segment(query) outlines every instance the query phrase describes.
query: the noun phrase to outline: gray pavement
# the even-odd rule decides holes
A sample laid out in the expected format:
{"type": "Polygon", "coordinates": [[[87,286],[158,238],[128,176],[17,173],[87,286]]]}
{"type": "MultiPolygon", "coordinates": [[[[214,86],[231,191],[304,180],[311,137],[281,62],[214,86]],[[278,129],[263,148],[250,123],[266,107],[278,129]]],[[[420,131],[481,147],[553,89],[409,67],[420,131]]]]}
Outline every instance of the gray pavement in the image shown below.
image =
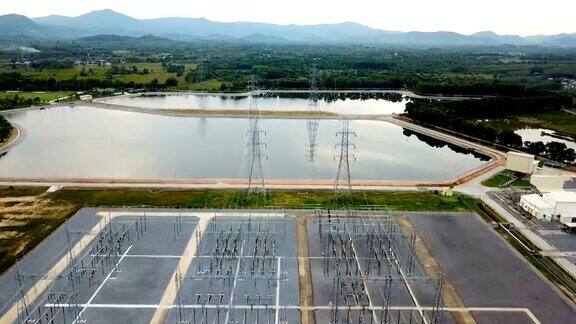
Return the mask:
{"type": "Polygon", "coordinates": [[[467,306],[491,306],[529,308],[542,323],[574,323],[576,312],[572,304],[570,304],[547,282],[520,256],[512,250],[506,242],[478,216],[473,214],[463,215],[445,214],[447,215],[409,216],[418,233],[447,274],[450,280],[467,306]]]}

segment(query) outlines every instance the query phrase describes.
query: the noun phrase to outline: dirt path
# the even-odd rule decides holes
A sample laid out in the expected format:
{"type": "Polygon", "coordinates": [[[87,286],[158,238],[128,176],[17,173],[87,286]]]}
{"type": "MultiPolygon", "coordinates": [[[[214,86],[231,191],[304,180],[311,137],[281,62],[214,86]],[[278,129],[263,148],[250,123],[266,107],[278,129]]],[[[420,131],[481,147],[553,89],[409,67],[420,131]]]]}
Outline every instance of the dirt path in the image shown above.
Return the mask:
{"type": "Polygon", "coordinates": [[[314,310],[309,308],[314,306],[314,299],[310,266],[309,261],[309,256],[306,218],[303,216],[296,216],[296,223],[297,244],[298,258],[298,276],[299,282],[300,304],[303,308],[301,311],[301,324],[316,324],[314,310]]]}
{"type": "MultiPolygon", "coordinates": [[[[422,263],[428,275],[432,277],[438,277],[442,273],[442,269],[430,252],[426,247],[421,239],[416,232],[409,220],[406,216],[400,216],[396,218],[396,220],[400,227],[406,232],[410,234],[412,233],[416,234],[416,241],[415,243],[416,253],[419,259],[422,263]]],[[[445,307],[462,308],[467,307],[459,296],[457,292],[449,280],[446,278],[443,288],[443,296],[445,307]]],[[[458,324],[475,324],[476,322],[470,311],[452,311],[451,314],[454,320],[458,324]]]]}

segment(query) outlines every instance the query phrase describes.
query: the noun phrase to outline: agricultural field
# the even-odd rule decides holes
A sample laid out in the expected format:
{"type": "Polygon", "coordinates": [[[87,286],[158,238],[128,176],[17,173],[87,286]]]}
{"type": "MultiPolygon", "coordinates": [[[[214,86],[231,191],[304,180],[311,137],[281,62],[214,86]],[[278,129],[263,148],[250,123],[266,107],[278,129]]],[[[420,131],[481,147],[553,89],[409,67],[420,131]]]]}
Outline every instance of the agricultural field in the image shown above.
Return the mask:
{"type": "MultiPolygon", "coordinates": [[[[122,63],[109,65],[99,64],[83,64],[75,65],[71,68],[61,69],[37,69],[22,66],[14,67],[7,65],[0,66],[0,73],[18,72],[23,75],[32,77],[38,79],[45,80],[53,78],[57,80],[68,80],[72,79],[85,80],[92,79],[101,80],[105,80],[109,78],[113,81],[118,81],[126,83],[133,82],[136,84],[149,84],[156,79],[161,83],[165,82],[170,77],[176,78],[179,82],[179,88],[184,89],[190,89],[189,85],[185,78],[186,73],[192,71],[196,68],[196,64],[190,63],[184,63],[185,69],[183,74],[179,76],[175,73],[171,73],[167,72],[160,62],[137,62],[133,63],[122,63]],[[123,72],[115,73],[110,71],[115,70],[127,69],[123,72]]],[[[215,88],[219,87],[219,82],[214,86],[208,80],[205,88],[215,88]]]]}

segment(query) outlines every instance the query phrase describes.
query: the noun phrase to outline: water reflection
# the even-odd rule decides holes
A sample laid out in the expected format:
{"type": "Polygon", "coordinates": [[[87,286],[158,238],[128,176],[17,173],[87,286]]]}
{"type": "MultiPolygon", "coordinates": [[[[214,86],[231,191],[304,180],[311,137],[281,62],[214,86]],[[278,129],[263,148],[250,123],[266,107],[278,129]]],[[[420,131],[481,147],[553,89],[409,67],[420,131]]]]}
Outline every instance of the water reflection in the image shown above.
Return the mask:
{"type": "MultiPolygon", "coordinates": [[[[228,109],[245,110],[249,108],[249,98],[245,96],[208,94],[172,94],[170,95],[152,95],[117,97],[104,100],[106,103],[121,105],[159,109],[212,109],[223,110],[228,109]]],[[[404,112],[407,99],[398,94],[375,93],[371,94],[333,94],[319,93],[317,100],[317,110],[345,114],[388,114],[404,112]]],[[[309,111],[309,94],[305,93],[297,94],[265,94],[258,98],[260,110],[289,111],[309,111]]]]}
{"type": "Polygon", "coordinates": [[[532,142],[536,142],[540,141],[546,144],[550,142],[557,142],[566,144],[566,147],[576,149],[576,143],[563,138],[555,137],[556,133],[552,130],[546,129],[531,129],[527,128],[525,129],[520,129],[515,131],[515,133],[521,136],[523,141],[524,142],[528,141],[532,142]]]}

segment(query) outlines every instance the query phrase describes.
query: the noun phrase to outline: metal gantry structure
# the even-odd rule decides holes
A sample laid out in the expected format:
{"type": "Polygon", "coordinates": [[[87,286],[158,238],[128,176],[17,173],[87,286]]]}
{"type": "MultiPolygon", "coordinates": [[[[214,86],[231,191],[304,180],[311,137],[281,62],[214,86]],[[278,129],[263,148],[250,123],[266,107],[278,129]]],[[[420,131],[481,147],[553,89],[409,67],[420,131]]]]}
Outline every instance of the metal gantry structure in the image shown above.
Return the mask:
{"type": "Polygon", "coordinates": [[[211,222],[202,236],[194,265],[186,274],[177,273],[176,311],[178,323],[188,323],[195,324],[211,322],[216,323],[286,323],[286,311],[280,304],[280,285],[287,281],[286,264],[284,257],[286,237],[286,216],[278,218],[264,217],[249,217],[211,222]]]}
{"type": "Polygon", "coordinates": [[[259,120],[260,114],[258,109],[257,100],[258,93],[254,77],[252,75],[249,98],[250,104],[248,112],[249,126],[247,133],[247,142],[246,146],[247,150],[245,158],[248,160],[248,193],[254,193],[265,194],[266,192],[265,179],[263,167],[263,160],[267,158],[264,152],[266,145],[261,138],[267,134],[259,127],[259,120]]]}
{"type": "MultiPolygon", "coordinates": [[[[316,153],[316,147],[317,135],[319,124],[319,119],[314,116],[314,117],[307,119],[306,124],[308,135],[308,144],[306,152],[306,156],[309,162],[314,162],[316,153]]],[[[313,115],[318,114],[318,95],[317,72],[317,68],[316,63],[313,63],[311,73],[310,90],[308,108],[307,112],[313,115]]]]}
{"type": "Polygon", "coordinates": [[[101,221],[100,228],[97,232],[66,229],[67,244],[66,257],[67,263],[64,270],[56,274],[49,273],[25,273],[21,271],[19,263],[15,264],[16,269],[15,280],[18,288],[13,300],[17,300],[19,323],[81,323],[85,322],[83,315],[85,309],[80,302],[80,292],[98,285],[106,278],[112,278],[118,276],[117,265],[121,259],[121,255],[126,252],[131,241],[135,239],[139,240],[147,231],[147,223],[144,217],[125,222],[115,224],[108,218],[101,221]],[[80,238],[94,236],[90,244],[82,246],[78,252],[72,244],[76,237],[80,238]],[[42,293],[37,293],[37,285],[44,285],[45,282],[46,287],[42,293]]]}
{"type": "Polygon", "coordinates": [[[335,193],[350,193],[352,189],[350,169],[350,159],[356,160],[354,153],[350,151],[356,148],[356,147],[352,140],[356,135],[356,133],[350,130],[350,121],[347,119],[342,119],[342,128],[336,132],[337,143],[335,145],[336,150],[337,148],[339,154],[335,155],[335,157],[338,161],[338,165],[334,185],[334,189],[335,193]]]}
{"type": "Polygon", "coordinates": [[[437,278],[430,278],[416,255],[414,234],[408,235],[396,224],[392,216],[372,211],[349,211],[336,213],[328,211],[317,211],[318,224],[318,234],[322,251],[324,279],[332,282],[331,307],[330,323],[411,323],[442,324],[444,274],[440,274],[437,278]],[[414,307],[392,307],[408,297],[414,307]],[[428,294],[418,295],[424,289],[428,294]],[[430,293],[434,294],[430,300],[430,293]]]}

